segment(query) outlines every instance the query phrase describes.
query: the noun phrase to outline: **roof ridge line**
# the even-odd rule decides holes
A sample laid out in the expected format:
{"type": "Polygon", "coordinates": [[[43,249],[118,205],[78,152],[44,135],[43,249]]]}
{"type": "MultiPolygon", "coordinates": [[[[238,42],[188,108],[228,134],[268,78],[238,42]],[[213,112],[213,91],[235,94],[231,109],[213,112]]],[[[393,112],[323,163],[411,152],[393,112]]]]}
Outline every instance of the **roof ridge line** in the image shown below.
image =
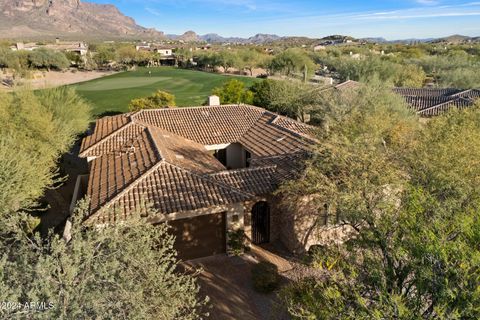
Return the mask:
{"type": "Polygon", "coordinates": [[[447,104],[454,102],[458,100],[465,99],[461,97],[456,97],[447,101],[437,104],[421,110],[417,111],[417,113],[424,113],[422,112],[427,111],[435,108],[440,107],[447,104]]]}
{"type": "MultiPolygon", "coordinates": [[[[291,134],[300,138],[304,138],[310,140],[314,142],[319,142],[319,140],[308,135],[293,130],[279,125],[276,123],[274,121],[283,116],[279,115],[275,113],[271,113],[275,116],[274,119],[269,121],[269,123],[279,129],[279,130],[287,132],[291,134]]],[[[286,117],[287,118],[290,120],[297,121],[295,122],[302,123],[293,119],[286,117]]]]}
{"type": "Polygon", "coordinates": [[[217,181],[210,178],[209,179],[210,174],[206,174],[202,175],[189,170],[181,167],[170,162],[165,160],[164,162],[169,165],[191,174],[201,179],[204,179],[214,184],[216,184],[224,188],[230,189],[234,192],[235,192],[244,196],[254,197],[256,195],[248,193],[229,185],[221,183],[217,181]]]}
{"type": "Polygon", "coordinates": [[[164,163],[166,163],[162,157],[160,160],[149,169],[129,184],[122,190],[100,207],[86,219],[82,222],[86,223],[94,217],[99,215],[101,213],[102,209],[108,208],[110,206],[117,200],[148,176],[155,171],[158,167],[164,163]]]}
{"type": "Polygon", "coordinates": [[[252,160],[266,159],[277,158],[282,158],[294,155],[307,154],[310,152],[299,150],[301,151],[296,151],[291,153],[285,154],[281,154],[265,156],[260,157],[256,158],[252,158],[252,160]]]}
{"type": "MultiPolygon", "coordinates": [[[[123,131],[127,128],[133,125],[133,124],[137,124],[137,123],[132,120],[130,113],[127,117],[131,121],[116,130],[107,135],[101,139],[84,150],[78,155],[81,156],[94,147],[98,146],[98,145],[106,140],[106,139],[111,137],[123,131]]],[[[143,127],[146,127],[142,124],[138,124],[139,125],[143,127]]]]}
{"type": "Polygon", "coordinates": [[[290,121],[292,121],[301,125],[304,125],[312,128],[313,129],[319,129],[316,127],[302,122],[289,117],[288,117],[274,113],[273,114],[277,116],[270,122],[275,125],[275,126],[301,136],[302,137],[310,139],[316,142],[320,141],[319,140],[304,133],[295,131],[291,129],[287,128],[284,127],[278,124],[277,123],[279,119],[284,118],[290,121]]]}
{"type": "Polygon", "coordinates": [[[249,105],[241,104],[219,104],[221,105],[216,105],[208,106],[210,105],[204,106],[183,106],[169,107],[159,108],[147,109],[143,109],[133,114],[134,115],[140,114],[141,113],[157,111],[166,110],[186,109],[192,109],[209,108],[228,107],[232,107],[242,105],[247,106],[249,105]]]}
{"type": "Polygon", "coordinates": [[[264,169],[272,168],[276,168],[278,166],[276,165],[267,165],[263,166],[253,167],[246,168],[242,168],[231,170],[225,170],[208,174],[210,176],[214,176],[226,174],[230,173],[243,172],[259,170],[264,169]]]}
{"type": "Polygon", "coordinates": [[[471,91],[475,89],[465,89],[457,93],[451,95],[448,97],[462,98],[464,97],[458,97],[458,95],[466,93],[471,91]]]}
{"type": "Polygon", "coordinates": [[[160,158],[160,161],[164,159],[165,159],[165,157],[162,153],[160,149],[157,144],[157,142],[153,136],[152,132],[151,131],[152,129],[150,125],[144,125],[152,144],[153,145],[155,150],[160,158]]]}

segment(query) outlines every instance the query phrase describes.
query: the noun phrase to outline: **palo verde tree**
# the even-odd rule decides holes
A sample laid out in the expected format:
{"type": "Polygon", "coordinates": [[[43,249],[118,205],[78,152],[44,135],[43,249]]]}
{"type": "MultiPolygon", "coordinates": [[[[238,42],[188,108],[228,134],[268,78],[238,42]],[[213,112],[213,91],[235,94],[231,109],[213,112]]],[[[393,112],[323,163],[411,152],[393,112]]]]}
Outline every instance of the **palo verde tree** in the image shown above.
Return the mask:
{"type": "Polygon", "coordinates": [[[36,68],[44,68],[48,70],[53,69],[60,70],[66,68],[70,66],[70,61],[66,57],[64,53],[44,48],[34,49],[28,56],[28,59],[31,67],[36,68]]]}
{"type": "Polygon", "coordinates": [[[221,104],[240,104],[238,103],[252,104],[253,100],[253,93],[249,89],[245,87],[245,84],[241,81],[234,79],[225,82],[222,87],[217,87],[212,90],[212,94],[219,96],[221,104]]]}
{"type": "Polygon", "coordinates": [[[283,74],[287,76],[292,76],[301,74],[305,74],[309,76],[315,73],[316,66],[312,59],[307,55],[307,53],[299,49],[292,48],[281,52],[274,57],[269,64],[269,68],[273,73],[277,72],[283,74]]]}
{"type": "Polygon", "coordinates": [[[371,85],[359,91],[355,102],[346,110],[333,110],[328,130],[323,131],[320,141],[301,179],[285,184],[281,190],[290,204],[300,197],[312,195],[312,206],[317,208],[318,220],[329,214],[336,217],[337,226],[347,228],[349,237],[343,244],[330,246],[314,258],[315,265],[326,266],[321,261],[327,260],[330,271],[324,280],[306,279],[285,288],[280,295],[295,319],[474,319],[480,316],[480,293],[479,289],[480,269],[480,206],[479,171],[474,169],[480,153],[480,112],[478,108],[450,113],[431,120],[425,126],[387,89],[371,85]]]}
{"type": "Polygon", "coordinates": [[[304,122],[306,115],[309,114],[311,118],[316,118],[318,112],[322,111],[323,100],[325,95],[329,93],[322,92],[318,86],[294,80],[272,80],[268,79],[254,84],[250,89],[253,93],[253,104],[267,109],[271,111],[279,113],[304,122]]]}
{"type": "Polygon", "coordinates": [[[140,98],[134,99],[130,102],[129,106],[129,110],[133,112],[138,111],[144,109],[152,109],[168,107],[172,107],[176,105],[175,100],[175,96],[169,93],[164,91],[159,90],[152,95],[144,98],[140,98]]]}
{"type": "Polygon", "coordinates": [[[69,149],[77,135],[87,129],[90,118],[90,106],[77,95],[73,89],[62,88],[42,91],[35,94],[30,91],[17,91],[10,94],[0,94],[0,155],[0,217],[33,205],[36,199],[42,195],[45,189],[54,183],[56,161],[60,155],[69,149]]]}
{"type": "Polygon", "coordinates": [[[78,205],[73,217],[73,225],[71,240],[67,243],[59,235],[52,234],[43,239],[25,232],[23,215],[17,215],[3,220],[0,226],[0,301],[9,301],[12,306],[0,308],[0,317],[11,319],[113,319],[143,319],[188,320],[202,318],[201,310],[207,300],[200,300],[198,296],[199,289],[193,273],[181,273],[178,269],[178,264],[173,246],[174,237],[168,234],[166,225],[150,225],[135,219],[126,223],[99,229],[83,227],[81,223],[89,205],[86,200],[78,205]]]}

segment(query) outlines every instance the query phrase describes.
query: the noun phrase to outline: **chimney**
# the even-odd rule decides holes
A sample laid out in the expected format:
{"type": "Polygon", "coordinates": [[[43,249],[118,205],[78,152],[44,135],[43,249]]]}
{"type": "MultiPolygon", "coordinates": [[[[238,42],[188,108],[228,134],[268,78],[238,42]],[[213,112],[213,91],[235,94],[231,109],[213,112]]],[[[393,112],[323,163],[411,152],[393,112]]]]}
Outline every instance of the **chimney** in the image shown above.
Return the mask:
{"type": "Polygon", "coordinates": [[[220,98],[218,96],[214,95],[210,96],[209,95],[208,101],[208,105],[211,106],[216,106],[220,105],[220,98]]]}

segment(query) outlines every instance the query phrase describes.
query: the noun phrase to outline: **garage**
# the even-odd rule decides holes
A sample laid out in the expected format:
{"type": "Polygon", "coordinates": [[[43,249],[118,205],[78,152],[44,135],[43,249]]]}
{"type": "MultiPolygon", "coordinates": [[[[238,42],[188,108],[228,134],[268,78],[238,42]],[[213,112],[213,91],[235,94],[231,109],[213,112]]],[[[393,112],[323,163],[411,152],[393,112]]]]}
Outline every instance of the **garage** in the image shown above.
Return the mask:
{"type": "Polygon", "coordinates": [[[192,218],[181,219],[169,222],[170,226],[172,227],[170,231],[176,238],[174,246],[178,253],[178,257],[183,260],[188,260],[218,254],[226,253],[226,225],[225,212],[221,213],[204,215],[192,218]]]}

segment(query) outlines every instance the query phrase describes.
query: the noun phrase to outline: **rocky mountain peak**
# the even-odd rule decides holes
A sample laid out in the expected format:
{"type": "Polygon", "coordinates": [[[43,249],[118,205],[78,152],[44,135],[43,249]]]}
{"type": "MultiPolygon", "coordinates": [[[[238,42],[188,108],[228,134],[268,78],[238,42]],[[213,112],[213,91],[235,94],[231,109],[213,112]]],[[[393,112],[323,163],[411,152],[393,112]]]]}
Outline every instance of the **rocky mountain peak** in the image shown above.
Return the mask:
{"type": "Polygon", "coordinates": [[[85,39],[95,37],[104,39],[113,38],[130,38],[134,37],[163,38],[163,33],[142,27],[136,24],[133,19],[124,15],[113,5],[99,4],[77,0],[0,0],[0,37],[19,38],[33,38],[57,36],[73,36],[85,39]]]}

